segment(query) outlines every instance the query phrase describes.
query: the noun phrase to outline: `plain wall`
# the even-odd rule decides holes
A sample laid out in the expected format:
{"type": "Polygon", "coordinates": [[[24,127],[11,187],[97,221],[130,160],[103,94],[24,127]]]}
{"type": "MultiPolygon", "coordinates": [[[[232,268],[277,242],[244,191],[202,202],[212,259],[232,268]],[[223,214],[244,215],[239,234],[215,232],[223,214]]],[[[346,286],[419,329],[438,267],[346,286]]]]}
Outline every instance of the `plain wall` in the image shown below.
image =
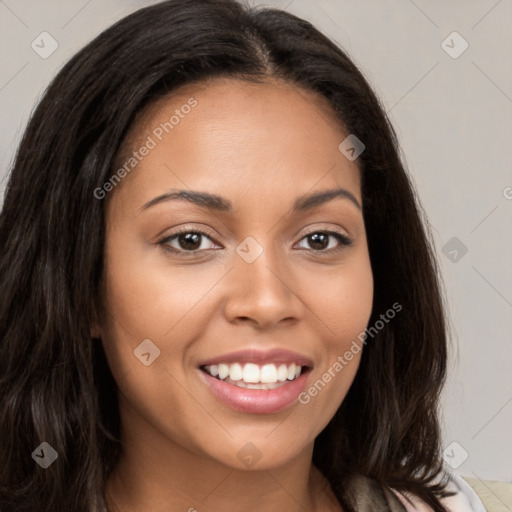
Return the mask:
{"type": "MultiPolygon", "coordinates": [[[[512,168],[512,64],[512,1],[497,1],[355,0],[277,0],[264,3],[306,18],[336,41],[352,56],[381,98],[401,142],[403,154],[432,227],[446,288],[453,331],[450,376],[443,398],[446,460],[461,476],[512,481],[512,168]]],[[[2,65],[0,71],[0,192],[3,196],[7,173],[28,117],[52,77],[71,56],[106,27],[135,9],[155,2],[129,0],[5,0],[0,3],[0,49],[2,65]],[[30,46],[43,30],[51,34],[59,46],[51,56],[44,60],[30,46]]]]}

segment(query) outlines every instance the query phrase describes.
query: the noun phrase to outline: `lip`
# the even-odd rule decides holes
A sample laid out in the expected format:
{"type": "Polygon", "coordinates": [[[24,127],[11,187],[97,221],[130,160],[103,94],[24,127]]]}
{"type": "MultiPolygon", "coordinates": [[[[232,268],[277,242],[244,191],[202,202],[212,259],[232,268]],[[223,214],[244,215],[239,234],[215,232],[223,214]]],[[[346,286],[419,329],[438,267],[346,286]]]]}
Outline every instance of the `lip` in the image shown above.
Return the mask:
{"type": "Polygon", "coordinates": [[[200,379],[205,383],[216,397],[225,404],[235,410],[247,413],[260,414],[270,414],[279,412],[291,406],[297,399],[299,394],[304,390],[310,372],[311,366],[297,378],[292,381],[289,381],[277,388],[269,390],[246,389],[223,381],[210,375],[205,371],[198,369],[200,379]]]}
{"type": "Polygon", "coordinates": [[[200,367],[214,364],[229,363],[241,363],[270,364],[288,364],[295,363],[296,365],[305,366],[312,368],[313,364],[312,360],[300,354],[287,350],[277,348],[265,351],[254,349],[250,349],[242,350],[204,360],[199,363],[200,367]]]}

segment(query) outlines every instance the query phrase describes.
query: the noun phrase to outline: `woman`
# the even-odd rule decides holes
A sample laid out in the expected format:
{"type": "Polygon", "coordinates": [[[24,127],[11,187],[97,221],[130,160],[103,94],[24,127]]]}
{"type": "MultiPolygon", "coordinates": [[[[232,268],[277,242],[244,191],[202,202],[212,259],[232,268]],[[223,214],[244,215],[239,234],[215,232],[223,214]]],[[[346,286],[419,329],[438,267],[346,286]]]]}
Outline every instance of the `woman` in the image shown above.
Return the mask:
{"type": "Polygon", "coordinates": [[[2,511],[285,510],[289,511],[482,510],[481,505],[461,504],[466,494],[452,490],[463,482],[443,470],[437,409],[446,370],[446,329],[436,265],[414,192],[400,159],[394,132],[366,80],[342,50],[305,21],[278,10],[252,10],[232,0],[172,0],[139,10],[106,30],[67,63],[49,87],[27,126],[9,179],[0,224],[0,276],[1,454],[0,505],[2,511]]]}

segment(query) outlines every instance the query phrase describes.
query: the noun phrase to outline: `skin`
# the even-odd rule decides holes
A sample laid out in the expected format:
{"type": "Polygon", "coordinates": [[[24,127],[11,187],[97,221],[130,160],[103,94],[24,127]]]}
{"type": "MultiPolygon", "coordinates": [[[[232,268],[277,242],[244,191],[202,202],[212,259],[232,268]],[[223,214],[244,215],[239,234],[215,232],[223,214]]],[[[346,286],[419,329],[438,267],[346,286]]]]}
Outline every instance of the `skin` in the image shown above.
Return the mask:
{"type": "MultiPolygon", "coordinates": [[[[306,389],[326,372],[367,326],[372,309],[373,281],[362,211],[348,199],[339,197],[296,215],[290,210],[299,195],[342,186],[362,204],[359,169],[337,149],[347,135],[324,98],[275,79],[258,84],[223,78],[185,86],[157,103],[137,119],[124,147],[132,152],[140,147],[155,128],[192,96],[199,102],[107,196],[107,226],[103,288],[104,316],[93,328],[93,336],[100,336],[118,388],[124,454],[105,486],[109,511],[290,511],[341,511],[325,479],[312,464],[313,443],[343,401],[357,371],[361,351],[306,405],[297,402],[275,414],[252,414],[234,410],[217,399],[198,376],[201,360],[247,348],[285,348],[302,354],[314,361],[306,389]],[[143,210],[142,205],[172,189],[198,190],[219,195],[233,202],[234,212],[213,212],[183,200],[162,202],[143,210]],[[201,237],[192,256],[173,254],[157,242],[182,227],[207,230],[209,237],[201,237]],[[161,354],[147,367],[133,353],[143,339],[151,339],[161,354]],[[248,264],[235,250],[250,235],[263,249],[261,256],[248,264]],[[316,245],[305,235],[337,229],[353,241],[346,248],[331,235],[323,246],[316,245]],[[236,455],[250,440],[262,457],[250,468],[236,455]]],[[[186,241],[175,238],[166,246],[187,253],[186,241]]]]}

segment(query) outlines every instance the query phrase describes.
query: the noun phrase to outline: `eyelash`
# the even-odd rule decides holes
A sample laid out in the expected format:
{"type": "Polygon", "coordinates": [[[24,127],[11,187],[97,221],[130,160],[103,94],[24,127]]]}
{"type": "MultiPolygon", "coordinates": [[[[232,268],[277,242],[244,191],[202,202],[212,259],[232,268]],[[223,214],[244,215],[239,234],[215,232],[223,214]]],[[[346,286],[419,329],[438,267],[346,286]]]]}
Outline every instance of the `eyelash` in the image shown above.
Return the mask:
{"type": "MultiPolygon", "coordinates": [[[[204,236],[213,242],[216,243],[207,232],[199,228],[189,229],[191,228],[181,228],[176,232],[157,241],[157,244],[163,246],[164,249],[176,255],[187,257],[193,256],[203,251],[204,250],[198,250],[190,251],[180,250],[166,246],[170,241],[183,234],[198,234],[204,236]]],[[[320,233],[332,236],[341,244],[338,247],[327,250],[310,250],[320,254],[332,254],[344,249],[345,247],[349,246],[354,242],[350,238],[340,232],[333,230],[327,230],[317,229],[304,235],[299,242],[311,235],[320,233]]]]}

